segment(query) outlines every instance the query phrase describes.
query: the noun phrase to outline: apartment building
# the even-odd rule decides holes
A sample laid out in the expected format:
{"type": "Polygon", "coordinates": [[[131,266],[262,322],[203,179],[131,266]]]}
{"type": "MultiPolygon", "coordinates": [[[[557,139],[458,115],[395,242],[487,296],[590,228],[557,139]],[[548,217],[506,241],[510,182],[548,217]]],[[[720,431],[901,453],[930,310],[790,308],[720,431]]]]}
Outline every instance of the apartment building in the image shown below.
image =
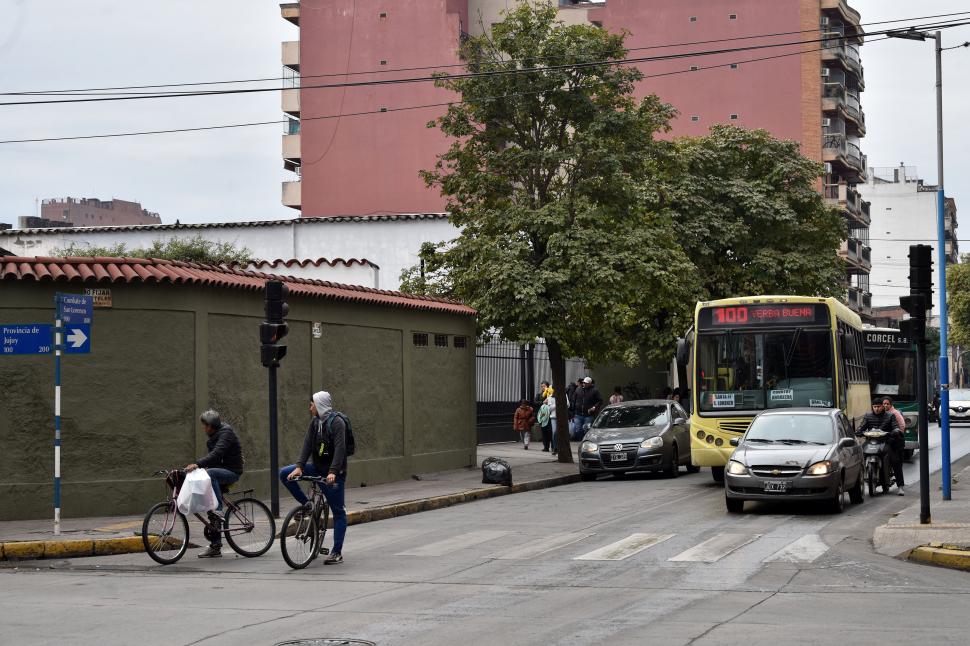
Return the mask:
{"type": "MultiPolygon", "coordinates": [[[[868,280],[871,252],[868,245],[869,205],[860,198],[855,186],[866,181],[866,159],[859,146],[866,129],[860,98],[865,83],[859,50],[864,38],[859,14],[843,0],[547,0],[558,4],[562,21],[572,24],[592,23],[614,32],[626,29],[631,57],[667,57],[637,64],[645,76],[635,90],[640,97],[655,93],[679,111],[670,136],[704,135],[713,124],[724,123],[769,130],[775,137],[799,141],[805,156],[825,163],[826,175],[819,187],[829,204],[840,209],[851,235],[844,247],[849,306],[865,315],[872,306],[868,280]],[[679,58],[666,55],[708,53],[679,58]]],[[[442,104],[457,97],[426,82],[316,89],[313,85],[426,76],[434,65],[441,71],[461,70],[458,48],[463,38],[487,31],[516,0],[304,0],[280,5],[283,18],[298,27],[298,39],[282,44],[282,64],[290,86],[282,94],[282,110],[290,117],[282,144],[283,166],[296,174],[283,184],[282,200],[306,217],[444,211],[444,199],[420,179],[420,171],[431,167],[450,142],[427,123],[443,112],[442,104]]]]}
{"type": "Polygon", "coordinates": [[[143,208],[140,203],[118,199],[102,200],[95,198],[79,198],[67,197],[63,198],[46,199],[42,200],[40,218],[22,218],[21,228],[44,227],[43,221],[51,221],[56,226],[82,227],[160,224],[161,219],[158,213],[151,212],[143,208]]]}
{"type": "MultiPolygon", "coordinates": [[[[899,306],[899,296],[909,294],[909,245],[926,244],[934,248],[933,261],[937,263],[938,186],[924,184],[915,167],[902,165],[894,167],[875,167],[870,169],[868,183],[859,189],[871,204],[871,230],[876,250],[872,258],[871,278],[873,307],[899,306]]],[[[956,231],[958,225],[956,204],[954,198],[945,198],[944,205],[945,253],[948,265],[959,262],[959,249],[956,231]]],[[[938,295],[937,274],[934,266],[933,289],[938,295]]],[[[931,318],[939,315],[935,298],[931,318]]]]}

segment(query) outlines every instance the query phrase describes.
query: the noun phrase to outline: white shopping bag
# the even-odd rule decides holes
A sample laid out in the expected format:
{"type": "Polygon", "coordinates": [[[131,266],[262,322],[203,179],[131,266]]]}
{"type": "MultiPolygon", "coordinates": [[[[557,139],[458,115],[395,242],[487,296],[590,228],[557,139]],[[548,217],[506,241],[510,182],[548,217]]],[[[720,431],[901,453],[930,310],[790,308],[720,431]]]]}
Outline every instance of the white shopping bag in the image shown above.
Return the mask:
{"type": "Polygon", "coordinates": [[[177,503],[179,511],[184,514],[194,514],[216,509],[219,504],[211,484],[211,480],[206,470],[202,468],[197,468],[187,474],[179,492],[177,503]]]}

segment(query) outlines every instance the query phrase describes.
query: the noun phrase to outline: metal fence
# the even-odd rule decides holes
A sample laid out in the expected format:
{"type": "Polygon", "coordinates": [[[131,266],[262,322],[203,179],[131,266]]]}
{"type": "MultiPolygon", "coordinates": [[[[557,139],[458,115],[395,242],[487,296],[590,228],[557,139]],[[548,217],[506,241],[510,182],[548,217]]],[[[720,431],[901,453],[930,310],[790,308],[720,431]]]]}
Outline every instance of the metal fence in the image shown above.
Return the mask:
{"type": "MultiPolygon", "coordinates": [[[[540,381],[552,381],[547,345],[542,340],[523,346],[509,341],[493,340],[476,348],[477,413],[478,443],[513,441],[517,437],[512,428],[512,420],[515,409],[521,399],[534,400],[540,381]]],[[[565,360],[566,378],[568,383],[586,375],[587,369],[585,361],[577,357],[565,360]]]]}

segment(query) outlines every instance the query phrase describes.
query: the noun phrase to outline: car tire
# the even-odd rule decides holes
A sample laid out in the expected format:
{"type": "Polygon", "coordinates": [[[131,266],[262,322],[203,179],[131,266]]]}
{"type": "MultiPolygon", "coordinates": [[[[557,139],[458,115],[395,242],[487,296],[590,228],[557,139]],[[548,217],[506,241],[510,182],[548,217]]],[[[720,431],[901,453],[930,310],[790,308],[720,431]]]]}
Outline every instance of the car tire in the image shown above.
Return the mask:
{"type": "Polygon", "coordinates": [[[671,454],[669,462],[664,468],[663,471],[664,475],[669,478],[677,478],[679,474],[679,453],[677,445],[673,443],[671,450],[671,454]]]}
{"type": "Polygon", "coordinates": [[[597,478],[597,474],[592,472],[580,471],[580,477],[581,481],[586,482],[595,481],[597,478]]]}
{"type": "Polygon", "coordinates": [[[839,514],[843,512],[844,508],[844,495],[845,491],[844,480],[844,473],[839,480],[836,496],[831,499],[829,504],[831,512],[835,514],[839,514]]]}
{"type": "Polygon", "coordinates": [[[725,467],[721,466],[719,467],[712,467],[712,477],[714,481],[719,484],[724,484],[724,477],[725,467]]]}
{"type": "Polygon", "coordinates": [[[692,463],[688,463],[686,468],[688,473],[690,474],[697,473],[700,471],[700,467],[698,466],[693,465],[692,463]]]}
{"type": "Polygon", "coordinates": [[[725,497],[726,510],[730,513],[742,513],[744,508],[744,500],[725,497]]]}
{"type": "Polygon", "coordinates": [[[863,491],[864,487],[863,468],[860,468],[857,483],[848,491],[851,504],[861,504],[864,500],[864,495],[863,491]]]}

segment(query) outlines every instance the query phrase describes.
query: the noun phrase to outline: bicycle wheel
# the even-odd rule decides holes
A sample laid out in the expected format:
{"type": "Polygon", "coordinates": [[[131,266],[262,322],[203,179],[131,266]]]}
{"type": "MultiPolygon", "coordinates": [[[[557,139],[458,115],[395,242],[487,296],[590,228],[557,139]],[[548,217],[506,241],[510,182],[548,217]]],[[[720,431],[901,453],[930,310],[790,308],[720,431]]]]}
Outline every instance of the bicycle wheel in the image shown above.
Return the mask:
{"type": "Polygon", "coordinates": [[[319,544],[318,539],[317,523],[312,513],[307,511],[301,506],[290,511],[283,522],[280,538],[282,555],[286,563],[293,569],[303,569],[315,558],[319,544]]]}
{"type": "Polygon", "coordinates": [[[275,521],[270,511],[263,502],[252,498],[244,498],[235,502],[233,507],[228,509],[223,520],[223,529],[226,540],[234,551],[245,557],[257,557],[269,550],[273,543],[275,536],[275,521]]]}
{"type": "Polygon", "coordinates": [[[142,528],[142,537],[145,550],[148,555],[159,564],[166,565],[174,563],[183,556],[188,546],[189,530],[188,522],[185,516],[178,511],[174,501],[169,501],[155,504],[145,516],[142,528]]]}

